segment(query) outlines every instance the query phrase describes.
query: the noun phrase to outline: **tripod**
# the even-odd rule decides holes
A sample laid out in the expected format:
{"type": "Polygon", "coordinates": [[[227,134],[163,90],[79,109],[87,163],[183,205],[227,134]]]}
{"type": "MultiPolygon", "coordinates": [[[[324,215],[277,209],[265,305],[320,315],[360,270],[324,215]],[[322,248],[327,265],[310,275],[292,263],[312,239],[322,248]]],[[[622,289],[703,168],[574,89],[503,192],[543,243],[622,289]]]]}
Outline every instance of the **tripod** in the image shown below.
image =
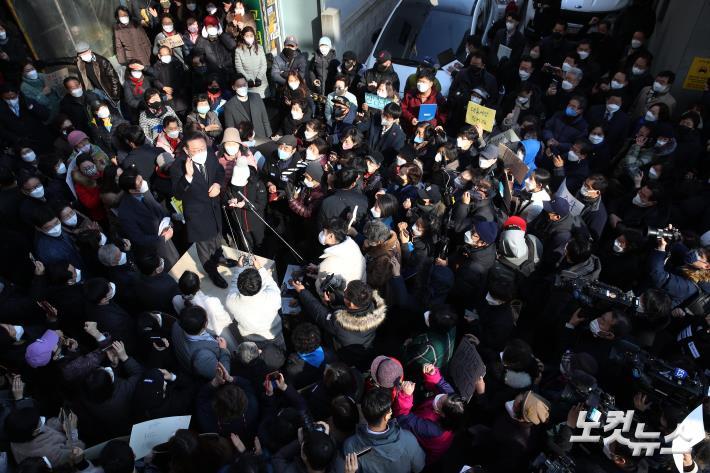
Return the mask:
{"type": "MultiPolygon", "coordinates": [[[[237,219],[235,215],[235,221],[239,229],[244,246],[246,251],[249,255],[248,257],[250,261],[253,260],[253,255],[248,241],[238,218],[237,219]]],[[[233,239],[235,245],[237,245],[237,240],[234,233],[229,216],[227,212],[227,206],[222,206],[226,218],[230,233],[233,239]]],[[[233,212],[235,211],[231,209],[233,212]]]]}
{"type": "Polygon", "coordinates": [[[298,259],[303,264],[305,260],[284,238],[260,215],[255,207],[247,197],[240,191],[236,191],[238,195],[242,198],[251,209],[256,217],[263,222],[266,227],[278,237],[281,241],[298,259]]]}

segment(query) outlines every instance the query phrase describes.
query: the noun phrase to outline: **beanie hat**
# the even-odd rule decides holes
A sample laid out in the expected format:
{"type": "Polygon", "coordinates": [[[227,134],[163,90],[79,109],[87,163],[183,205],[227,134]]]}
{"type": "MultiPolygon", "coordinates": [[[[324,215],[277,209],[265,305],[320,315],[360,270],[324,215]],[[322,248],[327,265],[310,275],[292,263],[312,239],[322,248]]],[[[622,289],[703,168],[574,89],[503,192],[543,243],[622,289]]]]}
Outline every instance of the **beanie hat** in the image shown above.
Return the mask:
{"type": "Polygon", "coordinates": [[[501,233],[500,249],[503,256],[512,263],[516,265],[522,264],[528,257],[528,249],[524,231],[515,229],[506,230],[501,233]]]}
{"type": "Polygon", "coordinates": [[[212,15],[207,15],[204,19],[204,26],[207,27],[212,26],[216,27],[220,25],[219,19],[216,17],[212,15]]]}
{"type": "Polygon", "coordinates": [[[549,402],[542,397],[529,390],[524,399],[522,409],[522,419],[527,422],[537,425],[544,423],[548,420],[550,411],[549,402]]]}
{"type": "Polygon", "coordinates": [[[77,54],[80,54],[89,50],[90,49],[90,45],[85,41],[78,41],[75,46],[75,50],[77,54]]]}
{"type": "Polygon", "coordinates": [[[162,373],[157,369],[150,369],[144,373],[142,378],[136,387],[134,399],[139,409],[143,411],[153,409],[161,405],[164,398],[164,378],[162,373]]]}
{"type": "Polygon", "coordinates": [[[400,362],[393,358],[381,355],[376,357],[373,361],[370,368],[370,372],[373,379],[380,387],[391,388],[400,383],[403,377],[403,369],[400,362]]]}
{"type": "Polygon", "coordinates": [[[224,130],[223,138],[220,144],[224,144],[226,142],[232,142],[241,143],[241,138],[238,129],[233,127],[229,127],[224,130]]]}
{"type": "Polygon", "coordinates": [[[479,221],[474,223],[474,228],[480,239],[489,245],[495,242],[497,237],[498,232],[498,228],[495,222],[483,221],[479,221]]]}
{"type": "Polygon", "coordinates": [[[343,62],[351,60],[353,61],[357,61],[357,56],[355,52],[350,50],[348,51],[346,51],[343,55],[343,62]]]}
{"type": "Polygon", "coordinates": [[[46,330],[42,336],[34,342],[28,345],[25,354],[25,359],[29,366],[36,368],[47,365],[51,360],[53,352],[59,342],[59,335],[53,330],[46,330]]]}
{"type": "Polygon", "coordinates": [[[324,173],[323,167],[321,166],[320,162],[316,161],[317,162],[312,162],[307,165],[305,169],[305,173],[309,175],[312,179],[320,182],[324,173]]]}
{"type": "Polygon", "coordinates": [[[89,137],[83,131],[79,130],[75,130],[70,133],[67,137],[67,141],[72,148],[74,148],[83,140],[89,137]]]}
{"type": "Polygon", "coordinates": [[[240,187],[244,186],[247,182],[250,175],[250,169],[246,157],[240,156],[236,161],[231,179],[231,184],[235,186],[240,187]]]}
{"type": "Polygon", "coordinates": [[[324,36],[320,38],[319,42],[319,46],[322,45],[328,45],[326,46],[332,47],[332,42],[330,38],[326,36],[324,36]]]}

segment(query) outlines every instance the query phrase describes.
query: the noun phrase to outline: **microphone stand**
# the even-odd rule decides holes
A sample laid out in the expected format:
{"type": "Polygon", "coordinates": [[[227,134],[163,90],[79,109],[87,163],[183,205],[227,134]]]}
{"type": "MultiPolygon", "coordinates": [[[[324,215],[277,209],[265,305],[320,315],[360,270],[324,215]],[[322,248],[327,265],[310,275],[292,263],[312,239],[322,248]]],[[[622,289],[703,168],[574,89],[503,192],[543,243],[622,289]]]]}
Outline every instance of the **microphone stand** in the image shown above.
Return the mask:
{"type": "Polygon", "coordinates": [[[242,198],[251,209],[258,219],[262,221],[268,229],[276,235],[302,263],[305,263],[305,260],[289,243],[260,215],[255,207],[247,197],[240,191],[236,191],[238,195],[242,198]]]}

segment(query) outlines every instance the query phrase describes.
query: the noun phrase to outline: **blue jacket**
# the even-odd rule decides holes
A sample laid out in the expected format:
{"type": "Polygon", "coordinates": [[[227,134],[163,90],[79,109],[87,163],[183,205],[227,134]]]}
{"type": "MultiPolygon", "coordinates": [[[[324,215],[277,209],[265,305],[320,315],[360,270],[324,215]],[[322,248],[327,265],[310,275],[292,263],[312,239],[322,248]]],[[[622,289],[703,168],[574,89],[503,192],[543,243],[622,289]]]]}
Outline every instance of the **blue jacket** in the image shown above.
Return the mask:
{"type": "Polygon", "coordinates": [[[70,263],[76,268],[84,269],[84,263],[76,247],[68,234],[64,232],[58,237],[52,237],[42,232],[37,231],[35,237],[35,255],[37,259],[46,265],[53,263],[65,262],[70,263]]]}
{"type": "Polygon", "coordinates": [[[587,121],[581,115],[576,117],[570,123],[563,111],[554,114],[547,122],[544,127],[543,136],[545,143],[550,139],[554,139],[560,144],[553,148],[553,152],[558,153],[566,153],[571,147],[577,139],[587,137],[588,127],[587,121]]]}
{"type": "Polygon", "coordinates": [[[362,471],[370,473],[418,473],[425,467],[425,454],[414,435],[407,430],[401,428],[396,421],[391,420],[388,425],[388,429],[385,433],[378,435],[368,432],[366,425],[362,424],[358,426],[355,434],[344,441],[343,454],[358,452],[368,447],[372,447],[371,451],[358,459],[362,471]]]}
{"type": "Polygon", "coordinates": [[[665,267],[666,252],[657,249],[653,249],[648,256],[649,272],[649,277],[654,288],[662,289],[668,293],[672,300],[674,308],[679,306],[684,302],[697,295],[698,290],[698,286],[705,292],[710,292],[710,281],[705,281],[697,283],[697,285],[684,276],[668,272],[665,267]]]}

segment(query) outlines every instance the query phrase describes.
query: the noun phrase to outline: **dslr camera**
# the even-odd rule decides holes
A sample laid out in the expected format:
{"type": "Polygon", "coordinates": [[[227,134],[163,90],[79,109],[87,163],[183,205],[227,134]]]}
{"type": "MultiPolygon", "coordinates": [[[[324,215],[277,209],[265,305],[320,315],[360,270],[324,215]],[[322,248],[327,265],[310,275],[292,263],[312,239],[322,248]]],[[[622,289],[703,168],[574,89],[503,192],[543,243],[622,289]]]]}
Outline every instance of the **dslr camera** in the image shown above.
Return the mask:
{"type": "Polygon", "coordinates": [[[558,276],[554,283],[554,287],[571,291],[574,298],[584,306],[588,307],[609,306],[615,306],[637,310],[639,306],[640,301],[639,297],[635,296],[631,291],[625,292],[619,288],[599,281],[579,278],[566,278],[558,276]]]}
{"type": "Polygon", "coordinates": [[[673,228],[669,229],[661,228],[653,228],[649,227],[647,230],[647,235],[649,238],[660,239],[664,239],[670,242],[674,242],[682,240],[682,235],[679,229],[673,228]]]}

